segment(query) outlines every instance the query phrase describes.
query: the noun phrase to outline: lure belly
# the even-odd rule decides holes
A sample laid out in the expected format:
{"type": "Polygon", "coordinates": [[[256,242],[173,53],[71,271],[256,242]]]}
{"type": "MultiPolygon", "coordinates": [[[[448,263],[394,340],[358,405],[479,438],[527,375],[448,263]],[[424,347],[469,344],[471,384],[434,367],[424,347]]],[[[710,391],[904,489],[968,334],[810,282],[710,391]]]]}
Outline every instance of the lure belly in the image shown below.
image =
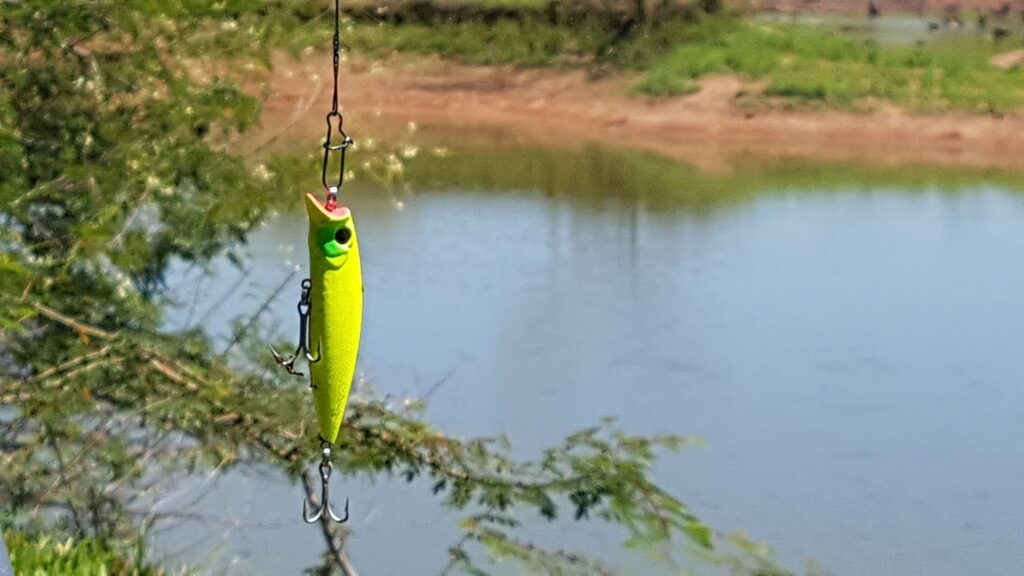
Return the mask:
{"type": "Polygon", "coordinates": [[[353,217],[348,208],[341,206],[330,212],[312,195],[307,194],[305,202],[309,220],[310,294],[309,347],[318,351],[319,360],[310,364],[311,381],[319,433],[322,439],[332,444],[336,442],[346,407],[356,364],[360,342],[363,302],[363,289],[358,242],[353,217]]]}

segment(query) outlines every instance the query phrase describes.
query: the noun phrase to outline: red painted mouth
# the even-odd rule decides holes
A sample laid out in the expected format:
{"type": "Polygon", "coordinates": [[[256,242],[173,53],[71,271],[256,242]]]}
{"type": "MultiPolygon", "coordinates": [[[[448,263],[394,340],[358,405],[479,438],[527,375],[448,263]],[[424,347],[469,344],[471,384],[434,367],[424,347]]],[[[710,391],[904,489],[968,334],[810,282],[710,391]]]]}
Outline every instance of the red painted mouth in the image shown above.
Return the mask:
{"type": "Polygon", "coordinates": [[[321,214],[332,220],[338,220],[351,217],[351,212],[347,206],[338,204],[336,201],[332,205],[330,201],[322,201],[313,194],[306,194],[307,203],[307,207],[311,208],[314,207],[321,214]]]}

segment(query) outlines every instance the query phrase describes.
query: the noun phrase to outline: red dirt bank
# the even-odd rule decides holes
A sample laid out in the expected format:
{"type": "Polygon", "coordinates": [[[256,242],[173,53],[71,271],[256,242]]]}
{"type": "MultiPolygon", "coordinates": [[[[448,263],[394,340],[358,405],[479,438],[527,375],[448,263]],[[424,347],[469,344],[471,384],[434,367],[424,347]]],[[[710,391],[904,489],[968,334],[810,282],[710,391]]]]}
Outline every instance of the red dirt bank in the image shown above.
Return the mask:
{"type": "MultiPolygon", "coordinates": [[[[733,100],[743,83],[732,77],[705,78],[700,92],[686,97],[658,99],[628,95],[628,77],[591,81],[581,72],[466,66],[433,60],[419,60],[408,63],[389,62],[347,66],[343,77],[342,102],[349,114],[348,125],[371,128],[367,132],[381,134],[410,123],[446,129],[506,129],[535,144],[559,146],[602,143],[649,151],[711,169],[725,169],[741,156],[785,157],[835,161],[860,161],[884,164],[937,164],[981,168],[1024,169],[1024,119],[963,115],[917,116],[893,109],[869,114],[831,111],[775,111],[752,114],[736,107],[733,100]]],[[[265,104],[262,134],[254,147],[272,140],[285,141],[320,138],[323,131],[323,113],[330,97],[318,57],[299,63],[281,58],[267,80],[275,92],[265,104]]]]}

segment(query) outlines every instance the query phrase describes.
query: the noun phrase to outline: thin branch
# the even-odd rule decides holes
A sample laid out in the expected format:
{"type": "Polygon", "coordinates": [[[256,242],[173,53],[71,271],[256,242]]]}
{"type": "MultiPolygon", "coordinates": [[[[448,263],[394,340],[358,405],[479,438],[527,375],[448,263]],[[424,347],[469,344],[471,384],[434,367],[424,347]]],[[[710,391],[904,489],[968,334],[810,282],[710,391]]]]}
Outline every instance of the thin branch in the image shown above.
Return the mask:
{"type": "Polygon", "coordinates": [[[32,195],[50,186],[56,185],[66,180],[67,179],[66,175],[62,175],[54,179],[46,182],[40,183],[36,185],[11,202],[10,206],[13,208],[18,206],[23,201],[32,195]]]}
{"type": "Polygon", "coordinates": [[[284,289],[291,280],[297,274],[298,270],[296,267],[267,299],[246,323],[243,327],[236,332],[226,349],[221,353],[220,357],[224,358],[241,339],[255,323],[264,312],[268,309],[270,305],[284,289]]]}
{"type": "Polygon", "coordinates": [[[32,307],[45,317],[71,328],[81,334],[95,337],[100,339],[109,340],[114,338],[117,334],[103,330],[76,320],[42,304],[33,302],[32,307]]]}
{"type": "MultiPolygon", "coordinates": [[[[63,456],[56,439],[51,428],[47,425],[46,430],[47,440],[55,454],[56,459],[58,466],[58,473],[61,484],[66,486],[70,485],[66,474],[66,470],[63,456]]],[[[76,531],[80,536],[85,536],[79,510],[69,500],[65,503],[70,511],[76,531]]]]}
{"type": "Polygon", "coordinates": [[[420,399],[421,402],[428,402],[437,391],[445,384],[446,384],[456,371],[456,367],[453,367],[440,379],[432,385],[424,395],[420,399]]]}
{"type": "Polygon", "coordinates": [[[459,551],[464,555],[466,554],[465,549],[465,545],[469,542],[472,537],[472,533],[466,532],[456,543],[449,548],[451,556],[449,562],[441,572],[439,576],[449,576],[459,563],[464,561],[464,556],[455,553],[455,551],[459,551]]]}
{"type": "Polygon", "coordinates": [[[32,277],[25,287],[19,299],[19,302],[24,302],[27,298],[31,290],[34,286],[36,282],[36,277],[32,277]]]}
{"type": "Polygon", "coordinates": [[[105,355],[111,351],[110,346],[105,346],[99,350],[76,357],[48,369],[30,378],[28,382],[37,382],[58,373],[88,362],[105,355]]]}
{"type": "Polygon", "coordinates": [[[154,358],[151,358],[148,363],[152,367],[172,381],[183,386],[190,391],[195,391],[199,389],[198,385],[190,381],[173,368],[154,358]]]}
{"type": "MultiPolygon", "coordinates": [[[[192,312],[191,310],[185,325],[187,329],[191,329],[198,325],[204,325],[211,315],[216,311],[221,310],[224,304],[238,289],[249,276],[249,271],[244,271],[228,290],[215,302],[208,308],[206,312],[196,324],[191,324],[192,312]]],[[[202,281],[202,277],[196,284],[197,288],[197,293],[202,281]]]]}
{"type": "Polygon", "coordinates": [[[91,363],[71,371],[53,381],[50,385],[51,388],[59,387],[62,383],[73,379],[82,374],[105,366],[122,364],[126,359],[122,357],[114,357],[91,363]]]}
{"type": "Polygon", "coordinates": [[[121,229],[108,244],[109,247],[120,247],[126,234],[140,213],[149,197],[150,190],[146,189],[137,202],[129,216],[126,219],[121,229]]]}
{"type": "Polygon", "coordinates": [[[246,152],[245,156],[249,158],[254,156],[264,149],[272,144],[279,139],[282,135],[286,133],[306,115],[314,102],[318,101],[322,96],[326,94],[326,87],[322,85],[322,77],[317,75],[317,83],[308,99],[304,104],[301,99],[297,105],[290,122],[280,130],[254,148],[246,152]]]}

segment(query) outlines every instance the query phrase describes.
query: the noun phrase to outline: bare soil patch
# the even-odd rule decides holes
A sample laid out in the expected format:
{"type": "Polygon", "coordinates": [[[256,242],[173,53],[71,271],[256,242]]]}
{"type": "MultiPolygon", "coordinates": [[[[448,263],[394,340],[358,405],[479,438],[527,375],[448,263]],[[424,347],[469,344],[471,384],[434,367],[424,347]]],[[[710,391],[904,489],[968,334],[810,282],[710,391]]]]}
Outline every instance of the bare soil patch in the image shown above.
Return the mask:
{"type": "MultiPolygon", "coordinates": [[[[749,156],[885,164],[935,164],[981,168],[1024,169],[1024,117],[999,118],[961,114],[910,115],[892,107],[871,113],[828,111],[782,111],[752,112],[736,105],[736,95],[751,88],[735,77],[705,77],[698,93],[674,98],[653,98],[629,94],[630,77],[622,76],[591,81],[582,71],[522,70],[511,67],[473,67],[432,59],[405,61],[346,63],[341,90],[344,111],[354,134],[385,135],[414,122],[423,127],[450,130],[499,129],[523,143],[559,147],[593,144],[620,146],[656,153],[710,169],[723,169],[749,156]]],[[[318,54],[299,62],[282,57],[265,80],[274,91],[265,104],[262,132],[249,150],[298,141],[316,141],[324,131],[323,115],[329,108],[328,62],[318,54]]]]}

